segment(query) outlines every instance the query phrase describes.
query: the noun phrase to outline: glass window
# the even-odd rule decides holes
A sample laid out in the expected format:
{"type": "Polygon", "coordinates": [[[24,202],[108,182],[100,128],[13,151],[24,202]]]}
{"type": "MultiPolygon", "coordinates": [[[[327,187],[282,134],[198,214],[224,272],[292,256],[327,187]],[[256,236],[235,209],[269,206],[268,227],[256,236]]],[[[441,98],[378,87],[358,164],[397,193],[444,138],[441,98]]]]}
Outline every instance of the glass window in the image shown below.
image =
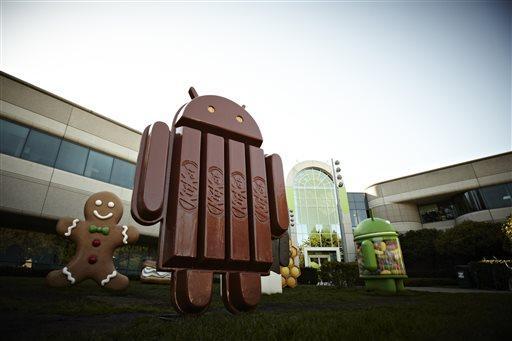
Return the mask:
{"type": "Polygon", "coordinates": [[[357,209],[361,209],[365,210],[366,209],[366,205],[364,201],[359,201],[361,202],[356,202],[355,204],[355,208],[357,209]]]}
{"type": "Polygon", "coordinates": [[[440,221],[450,220],[455,218],[454,207],[451,201],[445,201],[432,204],[419,206],[419,211],[422,223],[428,223],[440,221]]]}
{"type": "Polygon", "coordinates": [[[352,226],[354,228],[358,225],[358,221],[357,212],[356,210],[350,210],[350,214],[352,226]]]}
{"type": "Polygon", "coordinates": [[[336,205],[334,184],[329,175],[322,171],[317,169],[305,169],[298,173],[293,184],[295,199],[296,221],[298,233],[305,233],[299,238],[297,235],[297,240],[301,239],[304,245],[315,246],[339,246],[339,239],[337,234],[331,231],[338,231],[340,224],[336,205]]]}
{"type": "Polygon", "coordinates": [[[63,141],[60,148],[55,167],[62,170],[82,175],[84,171],[87,160],[89,149],[73,143],[67,141],[63,141]]]}
{"type": "Polygon", "coordinates": [[[363,193],[356,193],[354,197],[354,201],[365,202],[365,194],[363,193]]]}
{"type": "Polygon", "coordinates": [[[84,174],[86,176],[100,181],[109,182],[113,162],[113,158],[102,153],[91,150],[89,155],[84,174]]]}
{"type": "Polygon", "coordinates": [[[364,193],[351,192],[347,194],[349,202],[349,208],[352,210],[365,210],[367,209],[366,198],[364,193]]]}
{"type": "Polygon", "coordinates": [[[131,189],[133,188],[133,184],[135,172],[135,165],[123,160],[118,159],[114,159],[111,178],[111,183],[120,186],[131,189]]]}
{"type": "Polygon", "coordinates": [[[367,213],[368,212],[364,209],[352,209],[351,211],[350,209],[350,214],[353,228],[357,227],[358,224],[362,221],[368,218],[367,213]]]}
{"type": "Polygon", "coordinates": [[[509,192],[506,184],[502,184],[500,185],[492,186],[481,188],[480,191],[486,204],[487,208],[491,209],[507,207],[512,207],[512,200],[511,195],[509,192]]]}
{"type": "Polygon", "coordinates": [[[472,190],[455,196],[453,200],[457,211],[458,216],[466,214],[472,212],[483,210],[486,208],[481,195],[478,190],[472,190]]]}
{"type": "Polygon", "coordinates": [[[360,222],[368,218],[367,213],[367,211],[365,210],[358,210],[358,216],[359,222],[360,222]]]}
{"type": "Polygon", "coordinates": [[[39,163],[44,165],[53,167],[55,162],[61,141],[61,139],[35,130],[31,130],[29,134],[28,138],[21,155],[22,158],[31,161],[39,163]]]}
{"type": "Polygon", "coordinates": [[[29,132],[29,128],[24,127],[8,121],[4,120],[0,120],[0,152],[6,154],[18,157],[20,156],[21,152],[27,136],[29,132]]]}

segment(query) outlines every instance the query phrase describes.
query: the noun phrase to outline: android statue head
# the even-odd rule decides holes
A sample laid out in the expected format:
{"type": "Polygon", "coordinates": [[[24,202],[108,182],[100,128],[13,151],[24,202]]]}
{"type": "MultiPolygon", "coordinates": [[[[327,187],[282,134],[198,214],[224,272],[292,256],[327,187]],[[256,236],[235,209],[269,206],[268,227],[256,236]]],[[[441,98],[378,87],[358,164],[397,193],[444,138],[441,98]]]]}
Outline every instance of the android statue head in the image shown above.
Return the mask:
{"type": "Polygon", "coordinates": [[[258,147],[262,144],[263,138],[259,128],[256,122],[249,113],[245,110],[245,106],[241,106],[229,99],[220,96],[212,95],[207,95],[199,96],[194,88],[190,88],[189,93],[192,100],[183,106],[179,111],[176,117],[176,127],[183,126],[187,126],[206,130],[211,133],[224,136],[234,140],[242,140],[245,142],[258,147]]]}
{"type": "Polygon", "coordinates": [[[361,222],[354,231],[354,238],[360,277],[365,280],[366,289],[393,292],[404,290],[403,279],[407,278],[404,264],[397,233],[389,221],[382,219],[372,217],[361,222]]]}

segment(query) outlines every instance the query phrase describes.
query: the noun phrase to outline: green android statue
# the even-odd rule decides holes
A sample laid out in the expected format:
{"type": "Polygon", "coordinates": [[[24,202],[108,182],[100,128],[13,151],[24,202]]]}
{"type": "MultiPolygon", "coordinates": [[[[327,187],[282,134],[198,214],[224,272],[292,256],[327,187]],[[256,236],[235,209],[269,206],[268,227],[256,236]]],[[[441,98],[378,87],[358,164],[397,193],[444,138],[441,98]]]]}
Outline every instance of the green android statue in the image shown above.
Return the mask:
{"type": "Polygon", "coordinates": [[[366,289],[388,292],[396,292],[405,290],[403,280],[407,277],[397,233],[391,224],[386,220],[372,217],[361,222],[354,231],[354,238],[355,242],[357,259],[360,276],[365,282],[366,289]]]}

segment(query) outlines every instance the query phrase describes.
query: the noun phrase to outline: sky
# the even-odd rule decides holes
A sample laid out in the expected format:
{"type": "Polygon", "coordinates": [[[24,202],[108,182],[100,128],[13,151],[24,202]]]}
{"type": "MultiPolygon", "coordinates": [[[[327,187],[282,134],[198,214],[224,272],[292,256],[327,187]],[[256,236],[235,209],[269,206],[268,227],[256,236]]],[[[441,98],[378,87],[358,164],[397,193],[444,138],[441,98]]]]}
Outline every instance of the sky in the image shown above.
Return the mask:
{"type": "Polygon", "coordinates": [[[189,101],[187,89],[193,85],[200,95],[212,94],[226,97],[246,107],[259,125],[263,135],[265,153],[279,153],[283,159],[286,174],[296,162],[308,160],[327,161],[331,158],[340,160],[346,188],[350,191],[362,191],[373,183],[512,150],[511,93],[511,7],[504,2],[377,2],[369,1],[335,2],[163,2],[82,2],[1,1],[1,70],[140,131],[158,120],[169,123],[180,106],[189,101]]]}

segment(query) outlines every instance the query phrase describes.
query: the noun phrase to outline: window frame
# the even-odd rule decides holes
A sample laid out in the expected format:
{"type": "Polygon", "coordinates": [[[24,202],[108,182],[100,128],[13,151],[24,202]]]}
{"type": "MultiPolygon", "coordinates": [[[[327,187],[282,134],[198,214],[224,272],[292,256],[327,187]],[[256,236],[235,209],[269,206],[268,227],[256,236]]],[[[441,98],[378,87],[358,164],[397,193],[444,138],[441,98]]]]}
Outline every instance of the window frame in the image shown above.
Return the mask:
{"type": "Polygon", "coordinates": [[[135,168],[137,164],[130,161],[104,152],[92,147],[87,146],[75,141],[59,136],[50,133],[41,129],[27,125],[17,121],[15,121],[5,117],[0,117],[0,120],[5,121],[17,126],[28,129],[26,136],[21,147],[19,155],[14,155],[3,153],[2,154],[38,164],[60,170],[72,174],[99,181],[123,188],[133,190],[133,187],[125,187],[118,184],[112,183],[112,176],[115,160],[118,160],[133,165],[135,168]],[[50,165],[21,157],[27,144],[29,138],[32,131],[58,139],[59,142],[55,158],[51,165],[50,165]],[[70,143],[87,149],[87,154],[84,168],[81,174],[55,167],[59,156],[63,142],[70,143]],[[92,151],[112,158],[112,163],[107,181],[99,180],[85,175],[85,170],[92,151]]]}
{"type": "Polygon", "coordinates": [[[70,140],[64,139],[62,139],[57,156],[57,157],[54,164],[54,168],[61,170],[61,171],[68,172],[73,174],[82,176],[87,177],[84,175],[87,162],[91,150],[92,149],[88,147],[70,140]],[[86,149],[87,150],[84,167],[81,173],[77,173],[66,170],[56,167],[57,161],[59,157],[61,150],[63,142],[73,144],[86,149]]]}
{"type": "MultiPolygon", "coordinates": [[[[510,193],[509,186],[510,188],[509,183],[500,183],[502,184],[497,184],[484,187],[479,189],[480,194],[483,201],[485,205],[488,209],[498,209],[503,208],[512,207],[512,206],[497,206],[493,205],[495,202],[491,200],[491,194],[494,194],[485,191],[489,191],[493,188],[502,188],[506,192],[506,196],[510,197],[509,198],[508,200],[512,203],[512,198],[511,200],[512,193],[510,193]]],[[[506,202],[502,196],[501,200],[502,202],[506,202]]]]}
{"type": "Polygon", "coordinates": [[[112,164],[110,177],[109,182],[110,183],[114,185],[133,190],[133,188],[135,180],[135,175],[136,165],[126,160],[115,157],[113,157],[113,161],[112,164]],[[126,187],[112,182],[113,180],[114,168],[116,164],[116,160],[122,163],[126,163],[126,164],[134,166],[133,175],[131,186],[132,187],[126,187]]]}
{"type": "Polygon", "coordinates": [[[25,137],[24,138],[19,154],[20,155],[14,155],[2,153],[3,154],[18,158],[20,158],[26,143],[31,130],[32,130],[32,127],[20,124],[18,122],[8,119],[7,119],[4,117],[0,117],[0,120],[2,120],[14,125],[22,127],[27,129],[27,133],[25,137]]]}
{"type": "Polygon", "coordinates": [[[105,153],[98,150],[95,150],[91,148],[88,154],[88,155],[85,168],[84,169],[84,174],[83,176],[94,180],[103,182],[111,184],[110,180],[111,178],[113,165],[115,157],[111,155],[105,153]],[[95,152],[95,153],[107,156],[113,159],[110,167],[109,175],[108,176],[108,180],[106,181],[101,180],[94,178],[90,176],[85,175],[85,172],[87,168],[91,154],[91,151],[95,152]]]}
{"type": "Polygon", "coordinates": [[[53,168],[55,168],[55,164],[62,144],[63,138],[49,133],[37,128],[29,127],[29,133],[28,133],[24,144],[21,152],[19,158],[27,161],[36,163],[45,166],[53,168]],[[23,153],[27,145],[29,139],[33,131],[40,134],[49,136],[55,138],[59,141],[56,154],[54,159],[51,165],[48,165],[43,163],[28,159],[23,157],[23,153]]]}

